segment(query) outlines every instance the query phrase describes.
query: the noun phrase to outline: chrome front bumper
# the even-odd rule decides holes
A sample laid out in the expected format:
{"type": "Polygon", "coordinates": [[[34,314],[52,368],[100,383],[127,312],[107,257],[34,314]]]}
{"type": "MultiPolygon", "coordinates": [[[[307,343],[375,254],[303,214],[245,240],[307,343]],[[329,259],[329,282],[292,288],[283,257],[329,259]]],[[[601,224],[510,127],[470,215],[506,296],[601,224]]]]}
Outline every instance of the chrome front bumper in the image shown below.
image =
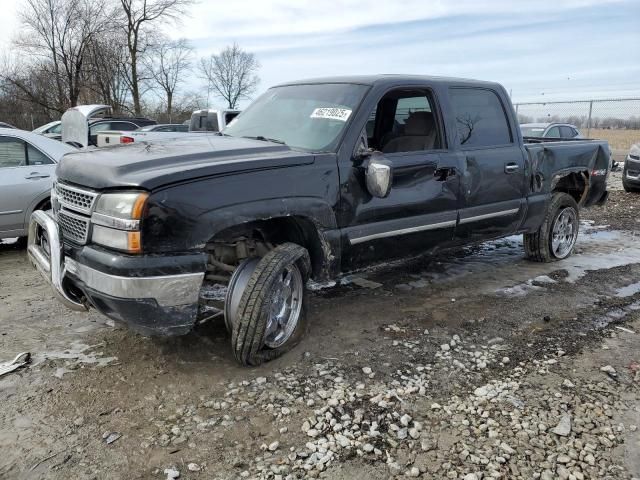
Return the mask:
{"type": "Polygon", "coordinates": [[[153,299],[162,308],[197,304],[201,285],[204,277],[204,272],[157,276],[137,277],[118,276],[105,273],[78,262],[69,257],[65,257],[57,223],[50,212],[37,211],[32,214],[30,221],[27,253],[31,262],[51,285],[57,297],[69,308],[80,311],[87,310],[87,306],[72,293],[65,284],[69,282],[75,282],[102,295],[134,302],[139,299],[153,299]]]}
{"type": "Polygon", "coordinates": [[[78,300],[64,288],[63,283],[66,273],[61,240],[58,226],[51,214],[47,211],[38,210],[32,213],[29,224],[27,253],[30,261],[52,287],[59,300],[69,308],[78,311],[87,311],[87,306],[78,300]]]}

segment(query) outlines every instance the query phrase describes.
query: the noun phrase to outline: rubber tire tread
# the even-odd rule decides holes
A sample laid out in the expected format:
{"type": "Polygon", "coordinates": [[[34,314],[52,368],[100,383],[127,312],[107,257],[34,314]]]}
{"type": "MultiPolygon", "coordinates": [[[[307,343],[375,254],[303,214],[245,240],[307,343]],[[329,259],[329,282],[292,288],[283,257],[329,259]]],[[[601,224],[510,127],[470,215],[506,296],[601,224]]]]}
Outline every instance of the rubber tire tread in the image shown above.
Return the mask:
{"type": "Polygon", "coordinates": [[[552,254],[550,243],[551,229],[555,218],[561,208],[572,207],[576,210],[576,218],[579,226],[579,209],[575,199],[566,193],[560,192],[554,192],[552,196],[551,200],[543,221],[539,229],[534,233],[524,233],[523,238],[525,253],[528,260],[543,263],[547,263],[560,260],[552,254]]]}
{"type": "Polygon", "coordinates": [[[232,336],[232,346],[236,360],[246,366],[255,366],[278,357],[295,346],[303,337],[307,327],[306,308],[306,297],[302,302],[302,308],[296,329],[286,343],[280,347],[273,349],[263,347],[263,342],[271,301],[271,290],[279,274],[289,265],[295,263],[299,268],[305,284],[311,269],[308,251],[302,246],[292,243],[285,243],[278,246],[266,254],[259,262],[249,280],[241,298],[238,309],[238,319],[233,327],[232,336]]]}
{"type": "Polygon", "coordinates": [[[629,184],[623,180],[622,184],[625,191],[625,192],[630,193],[639,193],[640,191],[640,187],[633,186],[629,184]]]}

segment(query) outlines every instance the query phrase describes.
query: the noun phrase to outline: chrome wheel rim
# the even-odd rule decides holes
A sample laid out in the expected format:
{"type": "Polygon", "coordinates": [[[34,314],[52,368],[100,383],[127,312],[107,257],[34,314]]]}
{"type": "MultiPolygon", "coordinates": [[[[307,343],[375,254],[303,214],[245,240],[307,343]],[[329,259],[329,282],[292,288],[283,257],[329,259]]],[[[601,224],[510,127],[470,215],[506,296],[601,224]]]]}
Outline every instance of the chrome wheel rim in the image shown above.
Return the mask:
{"type": "Polygon", "coordinates": [[[555,257],[561,259],[566,257],[571,253],[576,241],[578,232],[577,215],[573,208],[567,207],[560,212],[553,225],[551,242],[552,252],[555,257]]]}
{"type": "Polygon", "coordinates": [[[301,273],[295,264],[291,264],[282,271],[276,280],[273,291],[266,327],[264,345],[270,348],[277,348],[283,345],[291,336],[295,330],[298,323],[302,308],[303,294],[304,287],[301,273]]]}

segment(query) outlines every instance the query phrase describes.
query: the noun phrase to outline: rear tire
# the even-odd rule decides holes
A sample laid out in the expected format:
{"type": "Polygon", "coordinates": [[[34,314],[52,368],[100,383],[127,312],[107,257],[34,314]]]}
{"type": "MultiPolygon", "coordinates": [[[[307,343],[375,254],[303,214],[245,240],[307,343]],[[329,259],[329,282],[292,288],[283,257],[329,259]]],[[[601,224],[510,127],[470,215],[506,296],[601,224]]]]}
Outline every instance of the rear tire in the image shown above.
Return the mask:
{"type": "Polygon", "coordinates": [[[542,224],[536,233],[524,233],[524,245],[526,256],[529,260],[539,262],[553,262],[569,257],[573,252],[579,228],[579,210],[575,199],[566,193],[557,192],[552,195],[550,204],[542,224]]]}
{"type": "Polygon", "coordinates": [[[303,338],[307,328],[305,285],[310,273],[310,261],[308,251],[295,243],[285,243],[273,249],[260,260],[246,285],[239,304],[237,317],[232,326],[232,345],[236,359],[242,364],[255,366],[278,357],[292,348],[303,338]],[[282,329],[281,336],[274,335],[273,324],[282,329]],[[292,307],[287,309],[287,298],[290,299],[292,307]],[[283,311],[292,314],[279,315],[283,311]]]}

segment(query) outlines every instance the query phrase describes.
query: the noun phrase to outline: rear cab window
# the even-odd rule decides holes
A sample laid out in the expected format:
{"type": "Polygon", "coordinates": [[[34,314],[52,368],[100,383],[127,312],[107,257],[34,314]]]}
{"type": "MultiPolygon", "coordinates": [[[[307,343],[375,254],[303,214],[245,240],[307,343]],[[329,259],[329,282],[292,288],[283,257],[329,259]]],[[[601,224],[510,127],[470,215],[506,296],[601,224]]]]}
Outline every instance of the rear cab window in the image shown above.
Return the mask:
{"type": "Polygon", "coordinates": [[[483,88],[454,87],[449,90],[449,95],[456,121],[459,144],[465,148],[475,148],[511,145],[513,142],[513,138],[506,113],[501,101],[496,92],[492,90],[483,88]]]}

